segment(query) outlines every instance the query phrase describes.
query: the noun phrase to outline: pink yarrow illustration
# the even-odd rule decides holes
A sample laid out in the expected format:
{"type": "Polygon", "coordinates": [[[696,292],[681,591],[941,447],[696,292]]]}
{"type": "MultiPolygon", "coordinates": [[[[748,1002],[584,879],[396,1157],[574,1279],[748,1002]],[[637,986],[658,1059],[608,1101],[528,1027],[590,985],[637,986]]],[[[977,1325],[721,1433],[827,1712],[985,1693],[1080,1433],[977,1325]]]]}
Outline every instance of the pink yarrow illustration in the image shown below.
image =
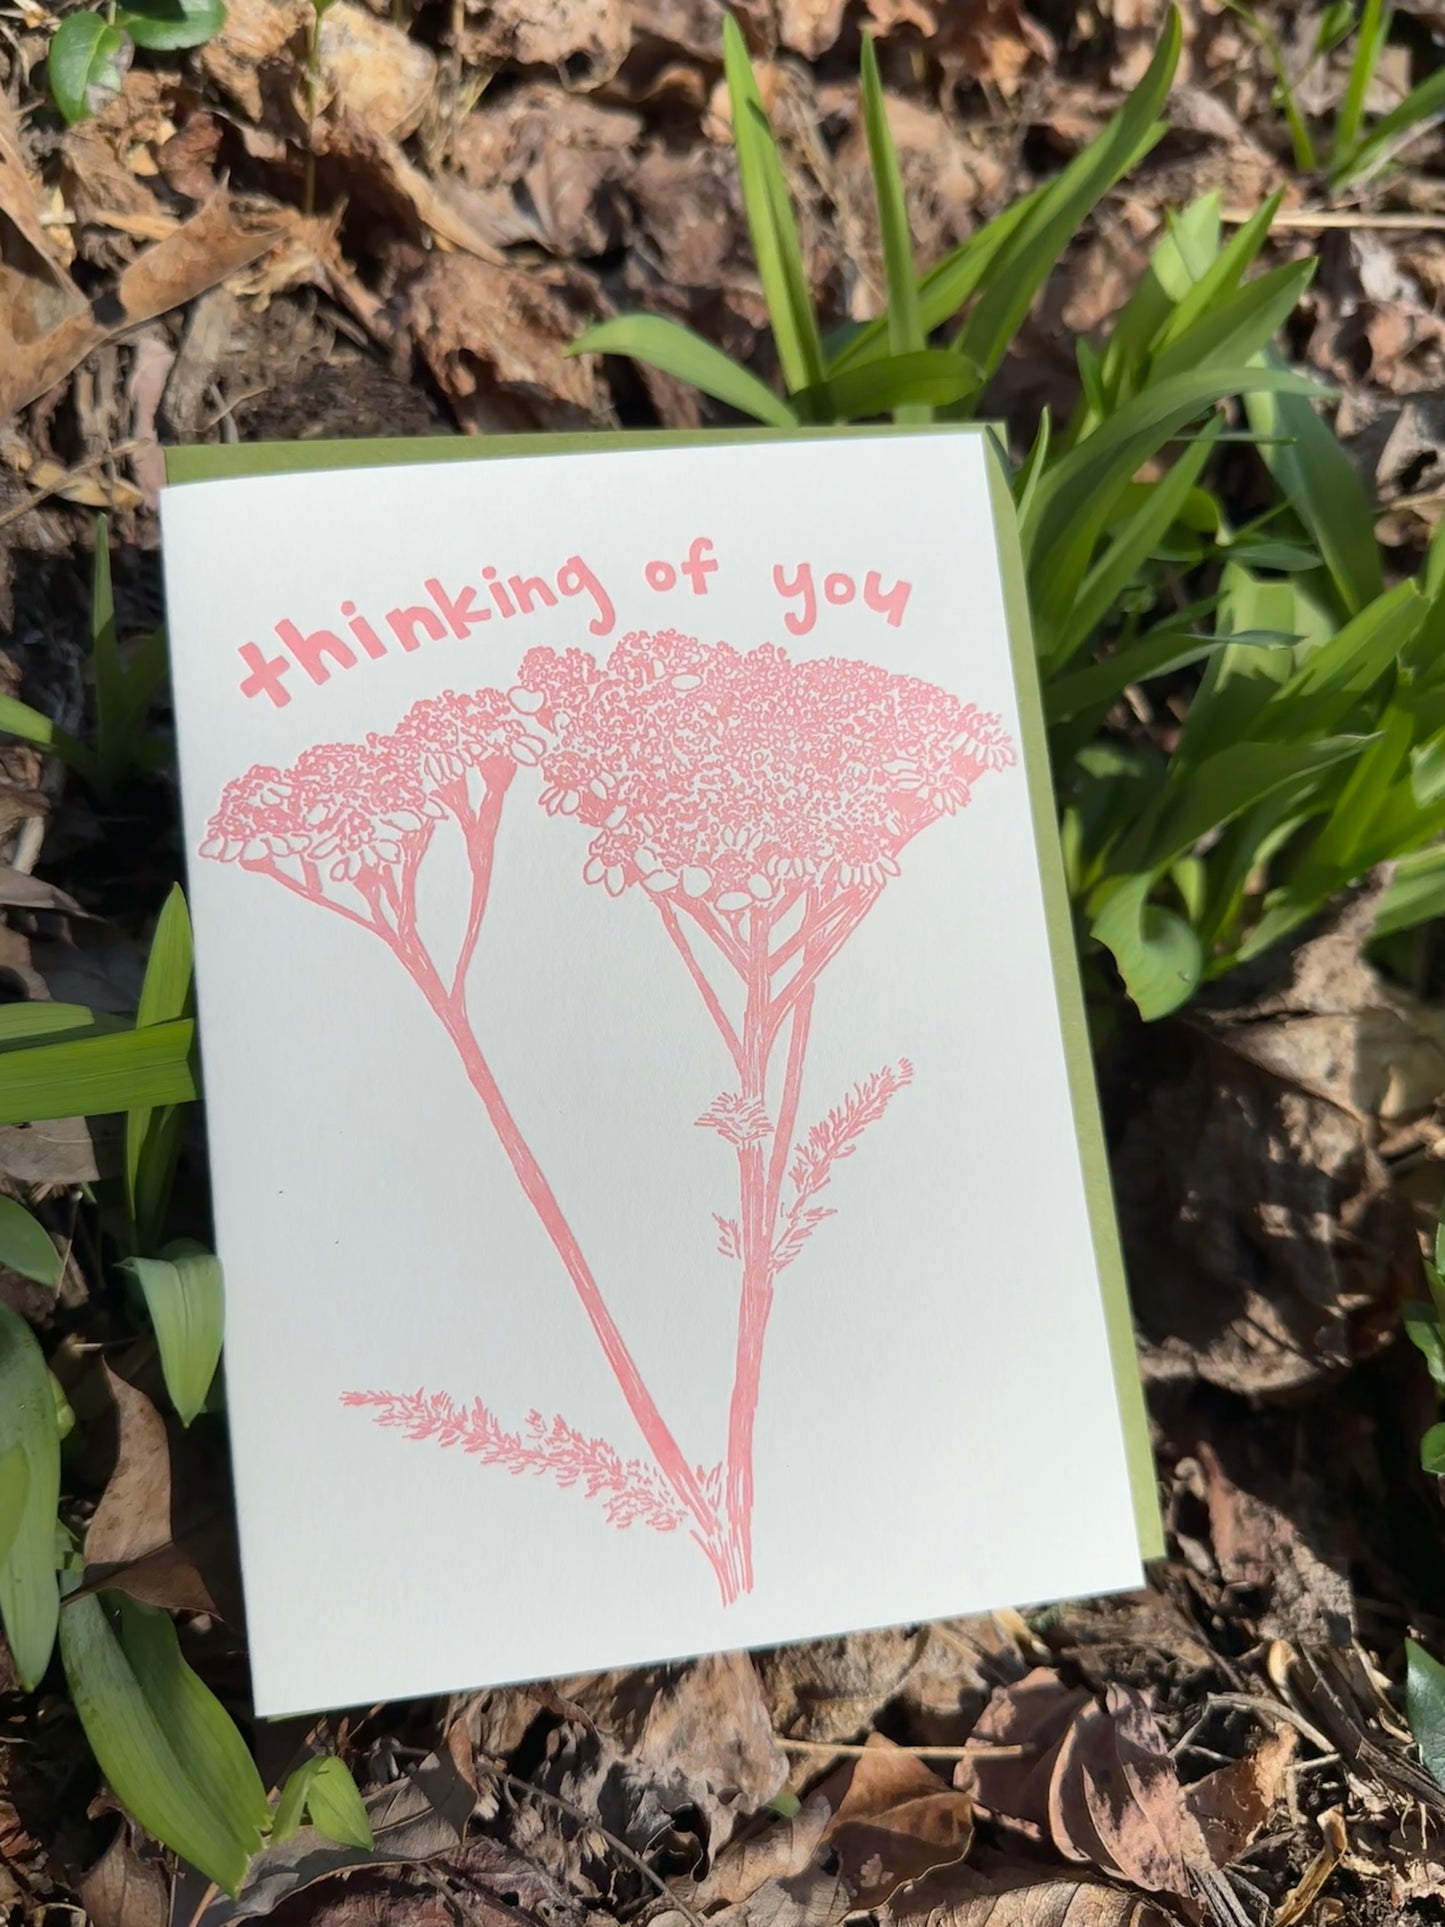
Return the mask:
{"type": "Polygon", "coordinates": [[[907,1059],[868,1074],[820,1121],[795,1140],[817,980],[900,871],[900,853],[920,830],[966,806],[979,779],[1016,761],[1001,721],[925,682],[845,658],[794,660],[773,644],[744,651],[667,631],[624,636],[603,667],[582,650],[530,650],[509,695],[489,689],[419,701],[390,735],[309,750],[288,770],[258,766],[227,787],[200,853],[260,873],[381,938],[443,1023],[523,1190],[559,1256],[652,1459],[624,1459],[609,1445],[532,1412],[523,1433],[509,1433],[480,1399],[461,1407],[443,1393],[347,1392],[343,1402],[370,1410],[376,1422],[602,1498],[609,1523],[671,1532],[688,1523],[728,1603],[752,1589],[753,1437],[774,1287],[833,1209],[820,1201],[835,1171],[914,1073],[907,1059]],[[730,1146],[737,1168],[737,1211],[716,1215],[719,1252],[738,1266],[739,1312],[724,1462],[708,1470],[689,1463],[646,1386],[555,1195],[508,1108],[472,1026],[465,989],[485,918],[502,807],[520,767],[539,768],[543,809],[591,830],[582,876],[614,897],[638,888],[649,898],[714,1027],[732,1077],[695,1120],[730,1146]],[[472,884],[465,934],[448,970],[439,967],[417,933],[417,876],[441,822],[461,828],[472,884]]]}

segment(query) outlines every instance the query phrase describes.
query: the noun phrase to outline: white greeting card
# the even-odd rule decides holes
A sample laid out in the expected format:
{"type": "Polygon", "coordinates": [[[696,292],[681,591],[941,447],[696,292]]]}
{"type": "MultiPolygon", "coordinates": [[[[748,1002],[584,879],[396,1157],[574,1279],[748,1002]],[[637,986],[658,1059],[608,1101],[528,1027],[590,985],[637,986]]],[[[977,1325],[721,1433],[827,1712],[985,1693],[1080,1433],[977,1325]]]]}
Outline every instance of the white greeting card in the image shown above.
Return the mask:
{"type": "Polygon", "coordinates": [[[266,1715],[753,1645],[1138,1584],[1139,1540],[1125,1437],[1137,1428],[1090,1093],[1081,1092],[1077,1009],[1027,637],[1009,624],[1010,530],[987,437],[939,430],[669,445],[602,437],[520,454],[182,481],[162,509],[218,1245],[228,1286],[226,1370],[256,1704],[266,1715]]]}

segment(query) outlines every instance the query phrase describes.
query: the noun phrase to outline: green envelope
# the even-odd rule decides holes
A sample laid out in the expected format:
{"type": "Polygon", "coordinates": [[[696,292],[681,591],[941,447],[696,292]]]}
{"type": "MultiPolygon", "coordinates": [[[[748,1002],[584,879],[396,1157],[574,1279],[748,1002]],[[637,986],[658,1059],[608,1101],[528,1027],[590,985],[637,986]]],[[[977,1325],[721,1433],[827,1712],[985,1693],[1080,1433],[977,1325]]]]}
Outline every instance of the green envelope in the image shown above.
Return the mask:
{"type": "MultiPolygon", "coordinates": [[[[1141,1556],[1146,1560],[1162,1557],[1165,1550],[1146,1406],[1139,1372],[1064,871],[1057,831],[1041,692],[1028,612],[1023,565],[1006,462],[995,435],[985,426],[934,425],[903,430],[887,426],[785,431],[769,428],[595,432],[467,437],[437,437],[178,447],[165,450],[168,484],[179,485],[288,473],[641,449],[915,434],[968,434],[986,436],[991,454],[991,489],[1032,818],[1075,1123],[1125,1442],[1141,1556]]],[[[1067,1459],[1061,1448],[1061,1477],[1067,1459]]]]}

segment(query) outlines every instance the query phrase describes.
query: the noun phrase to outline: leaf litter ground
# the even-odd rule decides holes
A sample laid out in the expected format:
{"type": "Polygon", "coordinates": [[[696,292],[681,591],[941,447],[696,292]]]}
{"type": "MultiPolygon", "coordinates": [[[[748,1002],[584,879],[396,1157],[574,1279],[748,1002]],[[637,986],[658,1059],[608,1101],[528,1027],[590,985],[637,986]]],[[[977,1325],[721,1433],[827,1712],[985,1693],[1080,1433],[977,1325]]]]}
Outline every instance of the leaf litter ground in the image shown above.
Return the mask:
{"type": "MultiPolygon", "coordinates": [[[[602,1917],[735,1927],[822,1927],[869,1914],[886,1927],[1143,1927],[1166,1922],[1445,1922],[1445,1799],[1422,1771],[1401,1715],[1404,1635],[1445,1644],[1445,1521],[1415,1454],[1434,1402],[1395,1311],[1439,1189],[1445,1034],[1434,1006],[1388,987],[1361,961],[1358,903],[1299,947],[1289,970],[1193,1006],[1187,1022],[1122,1035],[1101,1062],[1171,1550],[1139,1596],[916,1628],[255,1730],[263,1778],[280,1781],[310,1738],[342,1751],[367,1793],[376,1850],[335,1847],[307,1829],[260,1857],[238,1907],[174,1871],[109,1804],[64,1696],[20,1697],[0,1662],[0,1903],[16,1921],[77,1904],[101,1927],[233,1919],[575,1927],[602,1917]]],[[[305,102],[302,0],[233,0],[226,33],[194,57],[137,63],[99,116],[65,131],[39,105],[48,10],[21,0],[0,21],[0,683],[75,728],[85,706],[90,512],[111,512],[123,628],[155,621],[157,443],[707,422],[709,406],[665,375],[564,356],[583,325],[637,306],[674,316],[770,373],[720,86],[720,11],[712,0],[337,6],[326,17],[319,116],[305,102]]],[[[741,8],[801,207],[810,276],[838,320],[874,313],[884,290],[854,78],[860,25],[877,28],[920,260],[931,260],[1078,150],[1143,70],[1163,10],[1158,1],[750,0],[741,8]]],[[[82,1425],[66,1488],[91,1523],[87,1580],[181,1612],[186,1655],[244,1719],[245,1675],[225,1466],[210,1443],[170,1426],[154,1351],[136,1342],[85,1241],[76,1188],[117,1167],[115,1135],[79,1120],[0,1131],[2,1189],[40,1208],[66,1255],[58,1291],[0,1273],[0,1295],[39,1329],[82,1425]]],[[[1338,425],[1384,506],[1381,540],[1412,557],[1445,501],[1445,172],[1432,134],[1385,190],[1321,227],[1288,196],[1276,256],[1322,258],[1291,347],[1343,391],[1338,425]]],[[[132,785],[102,811],[33,749],[0,749],[4,992],[133,1010],[148,925],[180,865],[170,779],[132,785]]],[[[1098,327],[1128,291],[1166,209],[1209,187],[1246,212],[1289,174],[1259,46],[1228,11],[1191,7],[1171,134],[1076,243],[998,379],[994,406],[1022,431],[1074,390],[1073,338],[1098,327]]],[[[1378,85],[1387,108],[1445,16],[1424,3],[1405,8],[1378,85]]],[[[173,1228],[205,1235],[204,1160],[190,1145],[173,1228]]]]}

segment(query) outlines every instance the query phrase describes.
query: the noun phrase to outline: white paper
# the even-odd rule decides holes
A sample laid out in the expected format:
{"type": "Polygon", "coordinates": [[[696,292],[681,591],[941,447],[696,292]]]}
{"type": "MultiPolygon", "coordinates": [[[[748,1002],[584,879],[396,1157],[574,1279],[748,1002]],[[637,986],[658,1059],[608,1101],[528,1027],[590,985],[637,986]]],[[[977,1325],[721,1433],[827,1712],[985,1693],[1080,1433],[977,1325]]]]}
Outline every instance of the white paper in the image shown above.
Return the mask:
{"type": "Polygon", "coordinates": [[[256,1705],[269,1715],[775,1642],[1138,1584],[1137,1539],[1056,1008],[980,438],[940,435],[546,456],[206,482],[166,491],[163,524],[217,1229],[228,1292],[226,1365],[256,1705]]]}

